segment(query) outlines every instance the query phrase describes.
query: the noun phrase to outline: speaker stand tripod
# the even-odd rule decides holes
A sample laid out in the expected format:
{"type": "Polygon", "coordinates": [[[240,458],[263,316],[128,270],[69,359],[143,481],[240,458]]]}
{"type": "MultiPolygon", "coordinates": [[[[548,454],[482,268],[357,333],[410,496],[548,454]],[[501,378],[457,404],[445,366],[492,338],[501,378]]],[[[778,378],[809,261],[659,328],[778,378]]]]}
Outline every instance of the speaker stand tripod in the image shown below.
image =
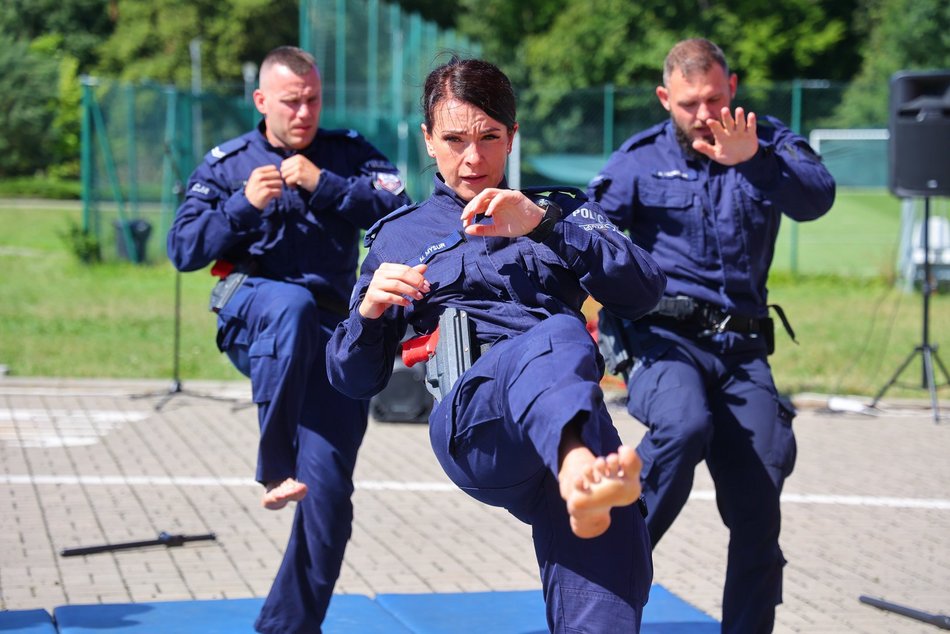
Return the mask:
{"type": "Polygon", "coordinates": [[[191,391],[184,388],[180,375],[180,342],[181,320],[181,272],[176,270],[175,277],[174,335],[173,340],[173,361],[172,380],[168,390],[164,392],[147,393],[131,395],[133,399],[153,397],[157,395],[161,397],[155,405],[153,410],[160,411],[174,396],[183,395],[217,401],[236,403],[238,399],[191,391]]]}
{"type": "Polygon", "coordinates": [[[950,375],[937,354],[937,346],[930,343],[929,332],[929,317],[930,297],[932,289],[929,240],[930,201],[929,197],[924,197],[924,216],[922,228],[923,266],[922,294],[923,304],[922,343],[915,348],[874,398],[869,407],[874,408],[889,388],[894,385],[900,375],[919,352],[923,362],[922,388],[928,389],[935,423],[939,423],[941,419],[937,395],[937,385],[935,379],[935,365],[942,371],[946,384],[950,384],[950,375]]]}

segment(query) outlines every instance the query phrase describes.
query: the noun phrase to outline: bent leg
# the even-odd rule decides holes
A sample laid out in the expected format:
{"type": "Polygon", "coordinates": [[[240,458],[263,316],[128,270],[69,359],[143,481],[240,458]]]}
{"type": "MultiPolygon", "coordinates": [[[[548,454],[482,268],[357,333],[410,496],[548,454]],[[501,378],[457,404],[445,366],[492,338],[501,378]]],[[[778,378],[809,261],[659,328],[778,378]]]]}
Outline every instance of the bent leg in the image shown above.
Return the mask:
{"type": "Polygon", "coordinates": [[[795,449],[791,427],[792,411],[780,401],[764,357],[744,364],[731,372],[737,378],[728,382],[715,408],[717,426],[708,461],[717,492],[717,504],[724,522],[730,531],[727,571],[723,597],[723,632],[767,632],[772,630],[776,605],[782,601],[782,575],[785,562],[779,543],[781,520],[779,500],[784,478],[792,471],[795,449]]]}
{"type": "MultiPolygon", "coordinates": [[[[302,415],[302,396],[307,390],[313,373],[323,372],[323,361],[315,368],[313,358],[322,357],[325,338],[320,331],[320,312],[311,293],[301,286],[259,278],[249,278],[218,317],[222,333],[227,333],[224,349],[237,367],[251,378],[253,398],[258,407],[260,434],[256,479],[270,487],[296,477],[296,459],[297,427],[302,415]]],[[[316,380],[326,381],[325,377],[317,376],[316,380]]]]}
{"type": "MultiPolygon", "coordinates": [[[[515,339],[496,345],[472,367],[430,417],[430,436],[435,454],[452,481],[483,503],[501,506],[532,527],[544,590],[549,625],[554,632],[637,631],[652,577],[652,565],[647,533],[627,480],[622,486],[625,505],[609,492],[607,505],[599,495],[607,483],[592,480],[616,479],[620,457],[610,458],[612,468],[591,463],[618,450],[621,441],[608,415],[599,385],[602,368],[598,365],[593,340],[578,319],[556,315],[515,339]],[[610,517],[606,527],[597,527],[592,538],[581,538],[575,533],[558,478],[566,452],[562,451],[565,428],[574,427],[585,453],[580,459],[570,456],[568,471],[580,470],[580,475],[569,479],[568,498],[572,486],[598,488],[591,507],[598,518],[610,517]]],[[[585,505],[575,502],[575,509],[582,516],[585,505]]],[[[627,452],[623,462],[633,465],[627,452]]]]}
{"type": "Polygon", "coordinates": [[[628,412],[647,426],[648,430],[636,449],[644,463],[641,479],[644,497],[648,510],[647,523],[654,548],[673,522],[688,499],[693,483],[696,465],[705,457],[713,429],[702,373],[689,356],[675,346],[649,365],[643,365],[635,371],[628,382],[628,412]]]}
{"type": "MultiPolygon", "coordinates": [[[[367,427],[368,402],[349,399],[331,387],[326,377],[323,344],[319,354],[312,358],[311,381],[300,396],[302,404],[301,422],[298,428],[297,478],[309,488],[307,496],[296,505],[292,529],[282,562],[256,624],[258,631],[270,633],[297,632],[319,632],[341,569],[346,545],[352,533],[353,508],[351,498],[354,489],[352,478],[358,451],[367,427]]],[[[332,327],[325,324],[323,342],[329,337],[332,327]]]]}

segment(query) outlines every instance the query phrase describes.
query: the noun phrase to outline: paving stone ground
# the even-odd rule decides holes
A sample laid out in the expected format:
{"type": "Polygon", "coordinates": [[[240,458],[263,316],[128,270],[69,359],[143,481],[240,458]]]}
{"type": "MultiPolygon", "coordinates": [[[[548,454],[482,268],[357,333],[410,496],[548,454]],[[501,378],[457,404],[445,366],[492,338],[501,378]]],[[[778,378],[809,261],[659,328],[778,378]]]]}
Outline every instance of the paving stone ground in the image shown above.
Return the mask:
{"type": "MultiPolygon", "coordinates": [[[[289,532],[291,513],[266,511],[259,506],[260,489],[253,481],[257,429],[246,383],[199,383],[168,399],[168,385],[160,381],[74,381],[4,378],[0,388],[0,609],[46,609],[71,604],[256,597],[266,595],[289,532]],[[75,557],[61,557],[64,548],[153,539],[161,532],[191,535],[215,534],[216,539],[170,548],[161,546],[75,557]]],[[[933,614],[950,614],[950,419],[937,424],[926,402],[883,402],[877,415],[828,412],[825,398],[797,397],[800,412],[794,424],[799,446],[797,465],[784,490],[782,544],[787,560],[783,605],[778,610],[776,632],[899,634],[936,631],[934,626],[858,602],[862,594],[933,614]]],[[[529,529],[502,510],[477,503],[450,485],[431,453],[424,425],[371,422],[356,471],[355,526],[337,589],[340,593],[443,592],[528,589],[540,587],[529,529]]],[[[708,471],[699,465],[692,499],[654,553],[655,582],[718,619],[728,535],[717,513],[708,471]]],[[[610,405],[623,439],[635,444],[643,428],[627,415],[615,394],[610,405]]]]}

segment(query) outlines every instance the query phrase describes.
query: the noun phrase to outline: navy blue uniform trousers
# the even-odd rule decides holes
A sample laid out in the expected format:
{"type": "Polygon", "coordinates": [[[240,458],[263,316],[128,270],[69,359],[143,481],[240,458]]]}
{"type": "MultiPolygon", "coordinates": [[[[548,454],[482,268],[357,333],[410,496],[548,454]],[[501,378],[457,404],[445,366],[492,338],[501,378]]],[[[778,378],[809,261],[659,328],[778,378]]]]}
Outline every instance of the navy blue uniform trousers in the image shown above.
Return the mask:
{"type": "Polygon", "coordinates": [[[557,478],[562,429],[573,421],[579,422],[582,441],[598,456],[617,450],[621,441],[606,409],[599,383],[602,373],[593,340],[579,318],[556,314],[515,338],[496,343],[463,376],[430,416],[430,439],[436,456],[450,479],[471,496],[487,504],[503,507],[531,526],[541,575],[549,628],[553,632],[637,632],[652,579],[652,560],[645,523],[636,505],[613,509],[610,529],[598,538],[580,539],[571,532],[565,501],[561,498],[557,478]]]}
{"type": "Polygon", "coordinates": [[[368,402],[347,398],[329,385],[325,365],[325,347],[341,317],[320,309],[310,291],[298,285],[259,278],[248,278],[219,315],[219,344],[240,371],[251,377],[253,398],[258,407],[260,433],[257,478],[261,483],[293,476],[308,486],[308,495],[296,505],[292,529],[283,560],[255,626],[258,631],[270,634],[319,633],[352,531],[352,476],[358,451],[367,427],[368,402]]]}
{"type": "Polygon", "coordinates": [[[792,429],[793,407],[778,395],[767,360],[764,341],[760,338],[726,331],[713,337],[696,337],[695,333],[636,324],[638,359],[628,382],[630,414],[649,427],[637,450],[644,462],[642,475],[643,492],[649,511],[647,523],[654,547],[687,502],[697,464],[705,459],[715,485],[718,510],[730,533],[726,579],[724,587],[722,632],[742,633],[771,631],[776,604],[781,603],[784,558],[778,543],[781,523],[779,501],[782,485],[794,466],[796,447],[792,429]]]}

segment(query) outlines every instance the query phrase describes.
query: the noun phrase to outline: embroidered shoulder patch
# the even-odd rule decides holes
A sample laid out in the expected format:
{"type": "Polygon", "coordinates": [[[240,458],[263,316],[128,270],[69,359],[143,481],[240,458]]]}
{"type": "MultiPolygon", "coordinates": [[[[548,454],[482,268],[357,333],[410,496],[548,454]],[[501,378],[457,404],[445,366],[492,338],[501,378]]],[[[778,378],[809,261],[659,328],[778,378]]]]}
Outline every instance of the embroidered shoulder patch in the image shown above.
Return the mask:
{"type": "Polygon", "coordinates": [[[374,187],[378,190],[384,190],[396,195],[403,192],[405,186],[399,175],[386,172],[376,172],[373,176],[373,181],[374,187]]]}

